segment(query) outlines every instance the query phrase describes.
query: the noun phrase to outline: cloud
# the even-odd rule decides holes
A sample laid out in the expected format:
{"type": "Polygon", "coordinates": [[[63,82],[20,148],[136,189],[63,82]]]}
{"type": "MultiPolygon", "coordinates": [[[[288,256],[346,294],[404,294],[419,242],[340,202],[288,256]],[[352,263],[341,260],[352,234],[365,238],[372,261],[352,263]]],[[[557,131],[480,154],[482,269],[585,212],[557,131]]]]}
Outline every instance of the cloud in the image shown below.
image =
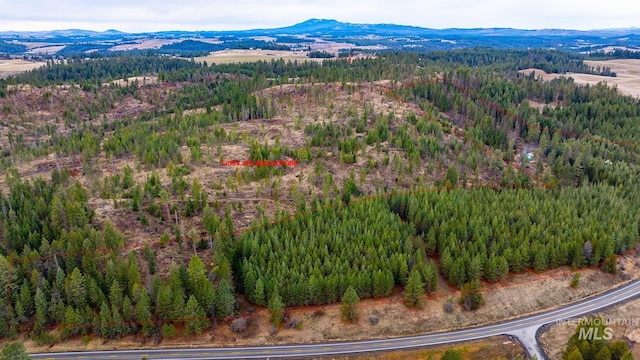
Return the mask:
{"type": "Polygon", "coordinates": [[[535,0],[508,1],[500,0],[451,0],[447,1],[423,0],[192,0],[120,0],[98,1],[74,0],[22,0],[0,0],[0,30],[41,30],[59,28],[83,28],[99,30],[114,28],[126,31],[150,31],[174,29],[195,30],[222,30],[285,26],[311,18],[330,18],[342,21],[365,23],[395,23],[435,28],[462,27],[570,28],[581,29],[639,26],[637,21],[640,17],[640,3],[612,0],[605,4],[594,0],[535,0]]]}

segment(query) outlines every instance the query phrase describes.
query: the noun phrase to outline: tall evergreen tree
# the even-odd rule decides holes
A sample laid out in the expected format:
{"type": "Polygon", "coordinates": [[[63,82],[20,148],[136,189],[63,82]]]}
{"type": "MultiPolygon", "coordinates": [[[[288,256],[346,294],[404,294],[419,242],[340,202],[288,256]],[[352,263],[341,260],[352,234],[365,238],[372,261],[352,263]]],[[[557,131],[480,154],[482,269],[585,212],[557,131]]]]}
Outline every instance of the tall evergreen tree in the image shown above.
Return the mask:
{"type": "Polygon", "coordinates": [[[185,330],[188,335],[192,334],[199,335],[206,329],[210,326],[209,320],[206,317],[205,310],[201,307],[196,298],[192,295],[187,302],[186,306],[184,310],[185,318],[185,330]]]}
{"type": "Polygon", "coordinates": [[[142,334],[145,336],[151,336],[154,328],[154,324],[152,321],[150,306],[150,299],[146,291],[147,290],[141,290],[140,298],[138,302],[135,307],[135,317],[136,323],[142,327],[142,334]]]}
{"type": "Polygon", "coordinates": [[[219,284],[216,294],[215,309],[216,314],[219,318],[223,318],[234,314],[234,306],[235,298],[232,291],[231,286],[226,280],[222,280],[219,284]]]}
{"type": "Polygon", "coordinates": [[[268,304],[268,308],[270,316],[270,321],[278,328],[284,317],[284,313],[285,307],[281,297],[277,290],[273,292],[268,304]]]}
{"type": "Polygon", "coordinates": [[[341,300],[341,309],[342,317],[343,321],[354,321],[358,319],[359,314],[357,306],[359,302],[359,298],[353,286],[349,286],[345,292],[341,300]]]}
{"type": "Polygon", "coordinates": [[[422,282],[422,278],[420,274],[417,269],[413,269],[409,277],[407,284],[405,288],[404,300],[405,304],[409,307],[422,307],[422,299],[425,295],[424,283],[422,282]]]}

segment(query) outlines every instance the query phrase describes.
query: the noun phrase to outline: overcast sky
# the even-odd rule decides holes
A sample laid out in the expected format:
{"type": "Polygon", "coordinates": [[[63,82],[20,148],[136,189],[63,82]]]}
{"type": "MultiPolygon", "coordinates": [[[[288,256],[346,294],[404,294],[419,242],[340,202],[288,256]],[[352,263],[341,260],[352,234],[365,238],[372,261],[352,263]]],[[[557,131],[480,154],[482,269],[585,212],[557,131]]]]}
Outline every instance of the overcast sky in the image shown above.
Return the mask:
{"type": "Polygon", "coordinates": [[[109,29],[131,32],[170,30],[230,30],[287,26],[312,18],[323,18],[355,23],[393,23],[433,28],[468,27],[510,27],[526,29],[554,28],[577,29],[591,29],[633,27],[640,27],[640,1],[620,0],[455,0],[213,0],[0,0],[0,31],[11,30],[44,30],[78,28],[103,31],[109,29]]]}

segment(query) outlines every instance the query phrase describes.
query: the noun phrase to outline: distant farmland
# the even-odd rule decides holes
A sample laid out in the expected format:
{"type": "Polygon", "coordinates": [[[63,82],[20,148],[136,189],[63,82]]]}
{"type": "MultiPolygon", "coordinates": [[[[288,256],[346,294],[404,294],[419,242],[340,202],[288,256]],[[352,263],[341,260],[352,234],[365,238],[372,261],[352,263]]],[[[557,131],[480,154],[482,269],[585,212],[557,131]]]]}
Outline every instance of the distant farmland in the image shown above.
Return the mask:
{"type": "Polygon", "coordinates": [[[267,61],[274,60],[282,58],[286,61],[292,61],[296,60],[301,61],[322,61],[322,59],[314,59],[308,58],[304,52],[283,51],[269,50],[243,50],[235,49],[233,50],[225,50],[214,52],[206,56],[194,58],[197,62],[202,62],[206,61],[209,64],[213,63],[217,64],[247,62],[252,62],[264,60],[267,61]]]}
{"type": "Polygon", "coordinates": [[[600,82],[605,82],[612,86],[616,85],[619,91],[624,94],[636,97],[640,97],[640,59],[620,59],[618,60],[596,61],[585,61],[585,63],[593,67],[610,67],[613,72],[616,72],[617,76],[613,77],[585,74],[570,73],[564,74],[549,74],[542,70],[538,69],[528,69],[520,70],[520,72],[528,74],[535,71],[536,77],[541,76],[543,80],[551,80],[562,76],[573,78],[576,84],[596,84],[600,82]]]}
{"type": "Polygon", "coordinates": [[[13,59],[11,60],[0,60],[0,78],[3,78],[36,68],[45,64],[42,62],[35,62],[18,59],[13,59]]]}

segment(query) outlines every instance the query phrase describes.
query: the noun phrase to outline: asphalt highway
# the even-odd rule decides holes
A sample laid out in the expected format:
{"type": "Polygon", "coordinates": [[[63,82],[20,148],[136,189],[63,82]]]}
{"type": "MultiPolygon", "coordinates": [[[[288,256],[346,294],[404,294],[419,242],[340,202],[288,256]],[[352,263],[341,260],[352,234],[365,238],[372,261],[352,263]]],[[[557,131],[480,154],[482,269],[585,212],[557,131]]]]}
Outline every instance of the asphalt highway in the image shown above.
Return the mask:
{"type": "MultiPolygon", "coordinates": [[[[640,294],[640,281],[636,281],[619,288],[597,296],[547,312],[494,324],[461,330],[408,337],[361,341],[328,343],[250,347],[243,347],[142,350],[49,353],[30,354],[35,359],[58,360],[102,359],[139,360],[145,357],[150,360],[201,359],[255,359],[320,356],[395,350],[467,341],[512,333],[528,328],[537,327],[562,320],[587,314],[627,300],[640,294]]],[[[524,296],[544,296],[544,294],[537,294],[533,292],[524,296]]]]}

